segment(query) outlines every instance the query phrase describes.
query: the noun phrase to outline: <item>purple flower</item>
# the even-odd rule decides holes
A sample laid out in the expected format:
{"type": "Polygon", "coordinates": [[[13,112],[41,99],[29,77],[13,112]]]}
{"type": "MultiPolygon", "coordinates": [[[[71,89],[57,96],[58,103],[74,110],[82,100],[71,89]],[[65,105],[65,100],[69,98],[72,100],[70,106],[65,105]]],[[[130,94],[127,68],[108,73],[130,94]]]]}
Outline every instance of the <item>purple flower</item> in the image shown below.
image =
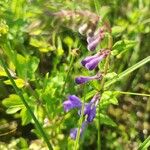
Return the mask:
{"type": "Polygon", "coordinates": [[[93,79],[97,80],[101,79],[102,75],[102,74],[99,73],[94,76],[89,76],[91,77],[87,76],[82,76],[75,78],[75,82],[78,84],[83,84],[91,80],[95,80],[93,79]]]}
{"type": "Polygon", "coordinates": [[[96,53],[95,55],[86,57],[85,59],[81,61],[81,64],[84,66],[89,62],[97,58],[98,56],[99,58],[100,52],[96,53]]]}
{"type": "Polygon", "coordinates": [[[99,52],[96,54],[95,55],[86,57],[84,60],[82,60],[81,64],[87,68],[88,70],[92,70],[96,68],[97,67],[99,62],[103,60],[103,59],[107,57],[107,56],[110,52],[110,50],[105,50],[101,52],[99,52]]]}
{"type": "Polygon", "coordinates": [[[96,115],[96,106],[94,104],[90,103],[87,103],[89,104],[85,104],[84,115],[87,115],[87,120],[88,122],[92,122],[96,115]]]}
{"type": "Polygon", "coordinates": [[[85,104],[84,115],[87,115],[87,120],[88,122],[92,122],[96,115],[96,106],[98,101],[100,97],[99,93],[98,95],[97,93],[88,104],[85,104]]]}
{"type": "MultiPolygon", "coordinates": [[[[72,128],[70,132],[70,136],[74,141],[76,139],[78,128],[74,128],[73,129],[72,128]]],[[[80,136],[82,136],[84,130],[87,125],[88,121],[87,123],[86,121],[82,123],[82,126],[80,130],[80,136]]]]}
{"type": "MultiPolygon", "coordinates": [[[[98,94],[96,94],[89,103],[86,103],[84,107],[84,115],[87,116],[87,121],[88,123],[92,122],[96,115],[96,106],[98,102],[99,98],[100,100],[100,95],[98,94]]],[[[80,116],[81,114],[81,108],[78,113],[79,113],[80,116]]]]}
{"type": "Polygon", "coordinates": [[[80,100],[77,96],[73,95],[69,95],[71,96],[68,96],[68,100],[67,100],[63,103],[64,109],[67,113],[70,109],[77,108],[81,108],[82,104],[80,100]]]}
{"type": "Polygon", "coordinates": [[[100,29],[99,30],[94,36],[90,37],[89,35],[87,38],[88,46],[87,47],[89,51],[94,51],[96,48],[98,44],[104,37],[104,31],[102,28],[100,29]]]}

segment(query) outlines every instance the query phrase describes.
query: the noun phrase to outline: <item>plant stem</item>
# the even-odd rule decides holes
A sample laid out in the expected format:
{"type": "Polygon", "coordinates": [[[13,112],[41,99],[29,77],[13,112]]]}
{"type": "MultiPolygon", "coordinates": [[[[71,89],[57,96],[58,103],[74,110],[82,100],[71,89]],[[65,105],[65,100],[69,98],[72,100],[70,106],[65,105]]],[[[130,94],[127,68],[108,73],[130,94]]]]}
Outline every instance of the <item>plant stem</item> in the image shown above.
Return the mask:
{"type": "Polygon", "coordinates": [[[98,106],[98,138],[97,142],[98,146],[98,150],[101,150],[101,136],[100,123],[101,125],[100,118],[100,103],[98,106]]]}
{"type": "Polygon", "coordinates": [[[84,113],[84,102],[81,109],[81,117],[79,121],[79,127],[78,127],[76,139],[75,144],[74,150],[76,150],[80,147],[78,147],[79,145],[80,133],[82,126],[83,119],[84,113]]]}
{"type": "Polygon", "coordinates": [[[84,111],[85,103],[84,105],[85,101],[85,86],[84,89],[84,98],[81,110],[81,117],[79,121],[79,127],[78,127],[76,139],[75,144],[74,150],[76,150],[80,147],[78,147],[79,145],[80,133],[82,126],[83,119],[84,115],[84,111]]]}
{"type": "Polygon", "coordinates": [[[70,64],[66,77],[62,88],[61,95],[63,95],[66,85],[66,84],[68,80],[69,74],[72,68],[72,65],[74,61],[74,56],[71,56],[71,60],[70,64]]]}
{"type": "Polygon", "coordinates": [[[119,91],[115,91],[118,92],[120,94],[132,95],[141,96],[145,96],[150,97],[150,94],[146,94],[138,93],[129,92],[119,91]]]}
{"type": "Polygon", "coordinates": [[[150,61],[150,56],[149,56],[145,58],[139,62],[127,69],[115,77],[114,76],[114,80],[113,78],[112,80],[105,83],[104,88],[106,88],[118,81],[122,79],[124,77],[132,72],[142,66],[150,61]]]}
{"type": "MultiPolygon", "coordinates": [[[[98,105],[98,141],[97,142],[98,146],[98,150],[101,150],[101,132],[100,127],[101,129],[100,113],[100,102],[98,105]]],[[[108,73],[107,72],[109,65],[110,54],[109,54],[106,59],[104,67],[104,76],[108,73]]],[[[111,50],[112,49],[113,41],[112,37],[113,36],[109,35],[108,48],[109,49],[111,50]]],[[[99,91],[102,93],[103,93],[105,81],[105,78],[103,78],[101,81],[100,86],[101,86],[99,91]]]]}
{"type": "Polygon", "coordinates": [[[23,103],[29,112],[31,116],[35,123],[35,125],[41,134],[48,147],[50,150],[53,149],[51,145],[47,136],[42,127],[35,116],[30,107],[26,101],[21,91],[17,86],[15,82],[11,76],[10,72],[9,72],[5,63],[3,59],[2,60],[2,57],[0,61],[9,79],[12,84],[14,89],[21,99],[23,103]]]}

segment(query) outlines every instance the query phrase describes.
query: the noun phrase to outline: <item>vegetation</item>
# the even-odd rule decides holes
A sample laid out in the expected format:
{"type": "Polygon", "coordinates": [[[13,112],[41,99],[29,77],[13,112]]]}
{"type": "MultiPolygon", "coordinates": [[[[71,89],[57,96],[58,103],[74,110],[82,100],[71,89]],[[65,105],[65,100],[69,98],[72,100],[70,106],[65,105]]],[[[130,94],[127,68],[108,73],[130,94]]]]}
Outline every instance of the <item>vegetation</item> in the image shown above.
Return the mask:
{"type": "Polygon", "coordinates": [[[0,0],[0,111],[1,115],[0,120],[0,150],[16,150],[20,149],[39,150],[43,149],[66,150],[88,149],[109,150],[146,150],[150,145],[150,126],[149,122],[150,106],[150,74],[149,70],[150,60],[149,42],[150,38],[150,19],[149,12],[150,2],[146,0],[137,0],[123,1],[117,0],[113,1],[109,0],[41,0],[0,0]]]}

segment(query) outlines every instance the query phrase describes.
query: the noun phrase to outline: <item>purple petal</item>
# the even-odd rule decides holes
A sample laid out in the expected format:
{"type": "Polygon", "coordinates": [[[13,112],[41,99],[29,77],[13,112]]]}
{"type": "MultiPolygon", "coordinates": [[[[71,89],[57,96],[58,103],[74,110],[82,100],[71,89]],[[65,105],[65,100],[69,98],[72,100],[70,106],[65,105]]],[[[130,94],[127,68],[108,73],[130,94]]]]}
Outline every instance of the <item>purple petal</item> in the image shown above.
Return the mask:
{"type": "Polygon", "coordinates": [[[87,49],[90,51],[94,51],[101,40],[101,37],[99,37],[90,43],[88,45],[87,49]]]}
{"type": "Polygon", "coordinates": [[[78,128],[73,128],[72,130],[71,128],[70,135],[71,139],[75,140],[77,135],[77,132],[78,128]]]}
{"type": "Polygon", "coordinates": [[[81,63],[83,66],[87,65],[85,64],[98,57],[99,57],[100,53],[96,53],[95,55],[86,57],[85,59],[81,61],[81,63]]]}
{"type": "Polygon", "coordinates": [[[91,104],[93,103],[89,103],[85,105],[84,114],[85,115],[87,115],[87,120],[88,122],[92,122],[96,115],[96,109],[95,105],[91,104]]]}
{"type": "Polygon", "coordinates": [[[75,78],[75,82],[78,84],[82,84],[87,82],[88,81],[92,79],[89,77],[84,77],[83,76],[75,78]]]}
{"type": "Polygon", "coordinates": [[[97,102],[100,98],[100,94],[98,94],[94,95],[95,96],[91,99],[90,103],[92,103],[92,104],[97,102]]]}
{"type": "Polygon", "coordinates": [[[100,28],[95,35],[91,37],[89,35],[87,38],[88,46],[87,47],[89,51],[94,51],[95,50],[97,46],[104,37],[104,32],[102,28],[100,28]]]}
{"type": "Polygon", "coordinates": [[[85,66],[88,70],[92,70],[96,68],[97,67],[99,62],[102,61],[103,57],[104,56],[99,56],[101,57],[98,57],[92,60],[85,65],[85,66]]]}
{"type": "Polygon", "coordinates": [[[88,122],[92,122],[96,115],[96,107],[95,106],[91,109],[90,110],[88,114],[87,120],[88,122]]]}
{"type": "Polygon", "coordinates": [[[63,102],[64,109],[67,113],[70,109],[77,108],[81,108],[82,103],[81,103],[80,99],[76,96],[75,95],[71,95],[67,98],[69,99],[63,102]]]}
{"type": "MultiPolygon", "coordinates": [[[[74,128],[73,129],[72,128],[70,132],[70,136],[74,141],[76,139],[78,128],[74,128]]],[[[86,121],[82,123],[82,126],[80,130],[80,136],[82,136],[84,130],[87,125],[88,122],[86,121]]]]}

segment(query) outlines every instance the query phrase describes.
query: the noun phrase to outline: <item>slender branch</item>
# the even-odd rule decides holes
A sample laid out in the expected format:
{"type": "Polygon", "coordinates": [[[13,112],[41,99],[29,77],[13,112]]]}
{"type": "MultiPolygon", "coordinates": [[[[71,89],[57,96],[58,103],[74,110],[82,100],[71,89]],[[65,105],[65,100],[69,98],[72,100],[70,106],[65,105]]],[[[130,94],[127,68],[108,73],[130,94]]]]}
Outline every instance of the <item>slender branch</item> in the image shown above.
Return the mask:
{"type": "Polygon", "coordinates": [[[70,72],[71,71],[74,60],[74,56],[71,56],[71,60],[69,68],[64,82],[61,93],[63,96],[63,94],[65,90],[65,89],[68,79],[70,72]]]}
{"type": "Polygon", "coordinates": [[[10,73],[8,70],[6,65],[3,59],[2,60],[2,55],[0,61],[9,79],[12,84],[14,89],[21,99],[23,103],[29,112],[31,116],[35,123],[35,125],[40,132],[43,138],[47,145],[50,150],[53,149],[51,145],[47,136],[42,127],[35,116],[30,107],[26,101],[22,93],[22,92],[17,86],[10,73]]]}
{"type": "Polygon", "coordinates": [[[75,144],[74,150],[76,150],[80,147],[77,146],[79,145],[80,133],[82,126],[84,115],[85,99],[85,85],[84,88],[84,98],[81,110],[81,117],[79,121],[79,127],[78,127],[76,139],[75,144]]]}
{"type": "Polygon", "coordinates": [[[115,91],[118,92],[120,94],[132,95],[141,96],[145,96],[150,97],[150,94],[146,94],[138,93],[129,92],[119,91],[115,91]]]}
{"type": "Polygon", "coordinates": [[[84,102],[81,109],[81,117],[79,121],[79,127],[78,127],[76,139],[75,144],[74,150],[78,150],[79,147],[77,146],[79,145],[80,133],[82,126],[83,119],[84,113],[84,102]]]}
{"type": "Polygon", "coordinates": [[[105,83],[104,88],[106,88],[118,81],[122,79],[122,78],[126,76],[135,70],[139,68],[145,64],[149,62],[150,62],[150,56],[149,56],[145,58],[139,62],[127,69],[115,77],[113,77],[115,78],[105,83]]]}
{"type": "MultiPolygon", "coordinates": [[[[100,116],[100,102],[98,105],[98,141],[97,142],[98,146],[98,150],[101,150],[101,133],[100,129],[101,125],[100,116]]],[[[109,54],[106,59],[104,67],[104,76],[106,75],[109,67],[109,64],[110,54],[109,54]]],[[[113,39],[111,35],[109,35],[108,47],[111,51],[113,43],[113,39]]],[[[105,78],[103,78],[101,81],[100,86],[101,86],[99,91],[102,93],[103,93],[105,81],[105,78]]]]}

